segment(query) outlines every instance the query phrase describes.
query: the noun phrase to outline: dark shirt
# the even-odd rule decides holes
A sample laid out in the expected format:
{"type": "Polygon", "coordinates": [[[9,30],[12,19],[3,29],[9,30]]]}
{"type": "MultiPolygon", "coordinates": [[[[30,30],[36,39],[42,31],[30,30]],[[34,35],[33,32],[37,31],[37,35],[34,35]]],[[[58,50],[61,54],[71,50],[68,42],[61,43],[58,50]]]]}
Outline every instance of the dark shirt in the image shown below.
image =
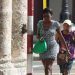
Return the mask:
{"type": "Polygon", "coordinates": [[[68,47],[71,54],[71,56],[70,56],[72,60],[75,59],[75,55],[74,57],[75,53],[75,38],[74,40],[75,33],[74,35],[75,32],[69,32],[67,35],[63,33],[63,32],[62,30],[62,34],[68,47]]]}

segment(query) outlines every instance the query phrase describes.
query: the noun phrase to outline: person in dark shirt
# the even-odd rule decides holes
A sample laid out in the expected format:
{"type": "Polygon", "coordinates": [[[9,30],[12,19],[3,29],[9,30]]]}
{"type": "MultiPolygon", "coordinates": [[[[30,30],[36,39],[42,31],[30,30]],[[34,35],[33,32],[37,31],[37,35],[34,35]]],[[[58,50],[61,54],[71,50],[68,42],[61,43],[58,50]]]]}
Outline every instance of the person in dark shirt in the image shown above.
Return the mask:
{"type": "MultiPolygon", "coordinates": [[[[67,45],[70,53],[70,59],[68,63],[60,64],[59,63],[60,71],[62,74],[63,75],[68,75],[69,74],[72,67],[73,61],[75,58],[75,31],[72,31],[71,29],[72,25],[71,21],[67,19],[67,21],[66,19],[63,23],[63,30],[61,31],[67,45]]],[[[65,52],[66,49],[65,48],[61,43],[59,43],[60,45],[60,52],[65,52]]]]}

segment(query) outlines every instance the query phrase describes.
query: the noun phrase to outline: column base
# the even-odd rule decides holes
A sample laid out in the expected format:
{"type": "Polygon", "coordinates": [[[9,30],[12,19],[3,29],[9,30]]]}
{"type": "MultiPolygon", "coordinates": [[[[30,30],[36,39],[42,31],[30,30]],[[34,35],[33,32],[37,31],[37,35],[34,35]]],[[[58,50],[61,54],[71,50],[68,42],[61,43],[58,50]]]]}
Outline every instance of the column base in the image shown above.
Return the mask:
{"type": "MultiPolygon", "coordinates": [[[[16,62],[15,60],[14,60],[10,58],[8,57],[10,56],[3,56],[3,58],[0,58],[0,75],[26,75],[26,61],[17,62],[19,61],[16,62]]],[[[17,60],[18,60],[18,59],[17,58],[17,60]]]]}
{"type": "Polygon", "coordinates": [[[14,58],[12,58],[14,62],[23,62],[27,60],[27,57],[25,56],[20,55],[14,58]]]}
{"type": "Polygon", "coordinates": [[[5,62],[7,63],[0,64],[0,75],[19,75],[17,70],[11,62],[5,62]]]}
{"type": "Polygon", "coordinates": [[[15,68],[17,68],[19,74],[17,75],[26,75],[27,62],[27,60],[23,59],[19,58],[21,57],[17,57],[14,59],[13,57],[12,63],[13,63],[15,68]]]}

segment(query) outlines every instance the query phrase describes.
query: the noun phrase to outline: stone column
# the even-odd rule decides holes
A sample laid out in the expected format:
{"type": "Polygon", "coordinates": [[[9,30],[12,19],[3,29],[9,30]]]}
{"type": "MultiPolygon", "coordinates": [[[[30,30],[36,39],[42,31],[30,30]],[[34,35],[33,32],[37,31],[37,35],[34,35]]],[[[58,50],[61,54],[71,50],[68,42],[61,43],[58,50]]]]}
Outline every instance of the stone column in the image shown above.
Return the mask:
{"type": "MultiPolygon", "coordinates": [[[[11,35],[13,35],[11,34],[13,32],[11,31],[12,29],[11,29],[12,28],[12,0],[0,0],[0,58],[4,58],[4,57],[7,57],[7,59],[11,58],[11,35]],[[9,56],[7,57],[7,56],[9,56]],[[10,57],[8,58],[8,57],[10,57]]],[[[7,60],[5,59],[5,60],[7,60]]]]}
{"type": "Polygon", "coordinates": [[[12,45],[12,51],[13,57],[17,57],[16,59],[18,60],[18,58],[21,59],[26,59],[27,57],[26,53],[27,55],[27,47],[26,47],[27,45],[26,41],[27,43],[27,34],[26,33],[22,36],[21,32],[22,28],[22,27],[25,23],[27,26],[27,0],[13,0],[13,16],[12,14],[13,19],[12,17],[13,22],[12,23],[13,26],[12,29],[13,27],[12,32],[12,37],[13,35],[12,39],[12,43],[13,47],[12,45]]]}
{"type": "Polygon", "coordinates": [[[12,0],[0,0],[0,75],[15,75],[16,74],[17,75],[16,71],[17,72],[14,67],[12,63],[11,62],[11,43],[12,29],[12,0]],[[12,69],[13,70],[15,70],[14,74],[13,72],[12,69]]]}

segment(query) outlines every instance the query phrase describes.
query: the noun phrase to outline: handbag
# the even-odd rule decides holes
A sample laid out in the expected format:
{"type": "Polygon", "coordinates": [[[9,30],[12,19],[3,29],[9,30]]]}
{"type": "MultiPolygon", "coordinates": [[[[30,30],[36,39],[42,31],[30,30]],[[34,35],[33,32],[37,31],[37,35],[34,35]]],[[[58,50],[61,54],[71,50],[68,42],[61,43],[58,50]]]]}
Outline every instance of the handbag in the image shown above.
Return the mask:
{"type": "Polygon", "coordinates": [[[38,29],[38,33],[40,34],[40,38],[35,44],[32,51],[33,52],[37,54],[43,53],[47,51],[47,45],[46,41],[43,37],[42,31],[41,31],[43,26],[42,25],[43,21],[40,20],[39,22],[38,29]]]}
{"type": "Polygon", "coordinates": [[[43,39],[42,41],[38,40],[35,44],[32,51],[33,52],[37,54],[43,53],[47,51],[47,44],[45,40],[43,39]]]}
{"type": "Polygon", "coordinates": [[[70,53],[69,55],[68,51],[64,51],[62,52],[59,51],[58,55],[57,53],[57,64],[59,65],[63,64],[68,63],[70,58],[70,53]]]}

